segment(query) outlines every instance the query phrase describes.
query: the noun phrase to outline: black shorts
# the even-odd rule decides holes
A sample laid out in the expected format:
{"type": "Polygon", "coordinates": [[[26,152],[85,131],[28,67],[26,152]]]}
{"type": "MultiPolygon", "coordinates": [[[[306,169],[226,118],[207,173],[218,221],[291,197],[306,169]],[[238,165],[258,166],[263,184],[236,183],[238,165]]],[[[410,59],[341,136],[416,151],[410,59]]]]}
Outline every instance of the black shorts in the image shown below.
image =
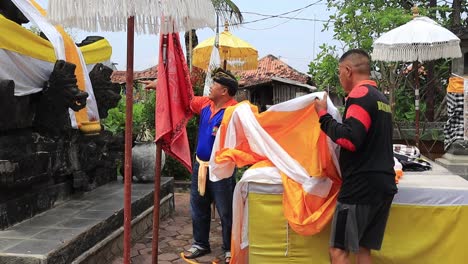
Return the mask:
{"type": "Polygon", "coordinates": [[[332,223],[332,228],[330,242],[330,247],[338,248],[356,253],[359,251],[359,247],[376,250],[380,250],[391,205],[394,196],[391,196],[378,203],[370,205],[364,204],[345,204],[338,202],[335,211],[332,223]]]}

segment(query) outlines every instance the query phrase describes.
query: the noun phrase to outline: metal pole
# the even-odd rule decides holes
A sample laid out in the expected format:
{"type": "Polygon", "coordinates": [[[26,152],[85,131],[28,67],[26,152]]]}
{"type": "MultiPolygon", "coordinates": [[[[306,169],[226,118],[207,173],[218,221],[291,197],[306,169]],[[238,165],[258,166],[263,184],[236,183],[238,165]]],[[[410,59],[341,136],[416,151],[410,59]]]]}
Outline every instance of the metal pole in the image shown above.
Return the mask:
{"type": "Polygon", "coordinates": [[[314,12],[314,20],[313,25],[314,23],[313,34],[313,59],[315,60],[316,57],[315,56],[316,52],[315,54],[316,50],[315,51],[316,42],[316,16],[314,12]]]}
{"type": "Polygon", "coordinates": [[[133,119],[132,115],[133,107],[133,78],[134,44],[134,16],[128,18],[127,27],[127,60],[126,83],[126,105],[125,136],[124,184],[124,257],[124,264],[130,264],[131,236],[131,194],[132,172],[132,125],[133,119]]]}
{"type": "MultiPolygon", "coordinates": [[[[153,206],[153,219],[152,242],[152,264],[158,264],[158,255],[159,221],[160,197],[160,189],[161,167],[161,162],[162,152],[161,143],[156,142],[156,154],[155,169],[153,201],[154,205],[153,206]]],[[[168,34],[163,35],[162,52],[163,63],[166,68],[167,60],[168,35],[168,34]]],[[[167,72],[163,73],[167,75],[167,72]]],[[[159,91],[156,89],[156,93],[159,91]]],[[[157,114],[155,114],[156,119],[157,114]]]]}
{"type": "Polygon", "coordinates": [[[420,99],[419,90],[419,62],[415,61],[413,64],[415,68],[415,144],[419,149],[419,124],[420,114],[419,103],[420,99]]]}
{"type": "Polygon", "coordinates": [[[154,196],[153,217],[153,221],[152,244],[152,254],[153,264],[158,264],[158,250],[159,228],[159,222],[160,200],[160,192],[161,164],[162,152],[161,143],[156,143],[156,162],[155,167],[154,190],[154,196]]]}
{"type": "Polygon", "coordinates": [[[189,34],[189,50],[188,48],[189,56],[189,68],[191,74],[192,71],[192,61],[193,45],[192,37],[193,33],[192,35],[192,29],[190,29],[189,34]]]}

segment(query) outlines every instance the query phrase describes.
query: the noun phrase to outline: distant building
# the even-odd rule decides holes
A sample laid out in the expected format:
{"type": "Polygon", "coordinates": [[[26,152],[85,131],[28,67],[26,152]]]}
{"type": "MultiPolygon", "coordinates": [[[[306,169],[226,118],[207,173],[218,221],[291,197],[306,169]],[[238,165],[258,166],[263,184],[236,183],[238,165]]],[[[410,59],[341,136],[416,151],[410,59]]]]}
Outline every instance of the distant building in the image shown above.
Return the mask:
{"type": "Polygon", "coordinates": [[[272,55],[268,55],[258,60],[258,66],[257,70],[239,71],[234,73],[240,77],[240,88],[236,97],[239,100],[247,100],[256,105],[262,110],[271,105],[277,104],[306,94],[316,91],[316,87],[312,86],[311,78],[307,74],[301,73],[276,57],[272,55]]]}
{"type": "MultiPolygon", "coordinates": [[[[134,74],[134,81],[148,80],[152,80],[156,79],[157,75],[157,65],[152,67],[151,67],[142,71],[135,71],[134,74]]],[[[114,71],[111,77],[111,80],[113,83],[124,84],[126,83],[126,71],[114,71]]]]}

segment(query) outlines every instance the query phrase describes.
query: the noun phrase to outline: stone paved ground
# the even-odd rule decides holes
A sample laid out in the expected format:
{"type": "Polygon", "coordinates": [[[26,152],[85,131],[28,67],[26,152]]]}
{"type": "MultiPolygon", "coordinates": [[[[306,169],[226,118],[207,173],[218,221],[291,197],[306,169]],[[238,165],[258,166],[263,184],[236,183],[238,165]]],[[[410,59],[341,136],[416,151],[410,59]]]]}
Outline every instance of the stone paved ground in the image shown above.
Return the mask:
{"type": "MultiPolygon", "coordinates": [[[[189,193],[175,193],[175,212],[170,216],[164,219],[160,222],[159,239],[159,245],[158,264],[167,264],[174,263],[181,264],[186,262],[180,258],[180,252],[191,247],[192,239],[192,229],[189,205],[189,193]]],[[[195,260],[199,263],[212,263],[212,261],[217,261],[224,260],[223,252],[221,248],[222,243],[221,234],[221,227],[219,217],[217,214],[216,219],[212,220],[210,236],[210,241],[212,253],[195,260]]],[[[150,231],[134,245],[131,251],[131,264],[151,264],[152,250],[152,231],[150,231]]],[[[122,256],[114,260],[112,264],[123,264],[122,256]]]]}

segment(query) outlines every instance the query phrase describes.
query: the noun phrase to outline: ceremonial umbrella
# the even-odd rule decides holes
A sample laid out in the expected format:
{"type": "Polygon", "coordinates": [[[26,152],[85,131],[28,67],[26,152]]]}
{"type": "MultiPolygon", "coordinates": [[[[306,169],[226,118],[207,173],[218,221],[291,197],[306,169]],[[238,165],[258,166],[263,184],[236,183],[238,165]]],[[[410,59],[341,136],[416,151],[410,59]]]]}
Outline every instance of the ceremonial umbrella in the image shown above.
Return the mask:
{"type": "Polygon", "coordinates": [[[415,93],[415,109],[416,113],[415,120],[415,127],[416,131],[415,139],[417,147],[419,143],[419,78],[418,76],[419,62],[434,60],[444,58],[454,58],[461,57],[460,40],[457,36],[428,17],[423,16],[419,16],[417,7],[412,7],[413,19],[409,22],[385,33],[373,42],[372,60],[394,62],[401,61],[405,62],[412,61],[416,76],[415,93]]]}
{"type": "MultiPolygon", "coordinates": [[[[229,33],[227,22],[225,25],[225,30],[219,34],[219,46],[218,44],[220,59],[223,64],[223,68],[231,71],[238,70],[252,70],[257,68],[258,60],[258,51],[251,45],[245,41],[235,36],[230,31],[229,33]]],[[[216,35],[203,41],[194,48],[192,62],[193,65],[202,69],[208,69],[213,47],[215,45],[216,35]]]]}
{"type": "MultiPolygon", "coordinates": [[[[131,233],[131,183],[132,173],[131,169],[132,133],[133,72],[134,32],[159,34],[161,25],[168,21],[171,26],[163,26],[169,32],[176,32],[206,27],[214,27],[216,15],[214,8],[210,0],[49,0],[49,18],[54,22],[70,27],[75,27],[90,31],[127,31],[127,56],[126,89],[125,156],[125,162],[124,177],[125,181],[124,196],[124,263],[130,263],[131,233]]],[[[158,227],[154,222],[159,221],[159,180],[156,174],[155,179],[154,207],[153,228],[153,235],[158,227]]],[[[158,237],[153,237],[153,263],[157,261],[157,243],[158,237]]]]}

